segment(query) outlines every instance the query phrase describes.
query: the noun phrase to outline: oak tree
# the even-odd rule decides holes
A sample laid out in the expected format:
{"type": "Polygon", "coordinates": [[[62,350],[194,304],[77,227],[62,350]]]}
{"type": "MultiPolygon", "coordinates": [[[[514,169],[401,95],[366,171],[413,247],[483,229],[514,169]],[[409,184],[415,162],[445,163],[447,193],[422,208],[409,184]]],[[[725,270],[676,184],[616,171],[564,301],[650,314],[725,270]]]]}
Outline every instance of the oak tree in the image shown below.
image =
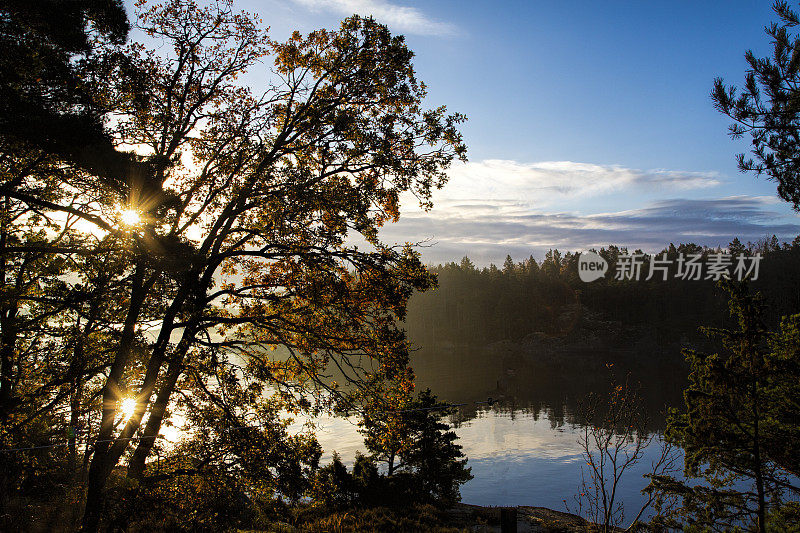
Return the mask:
{"type": "MultiPolygon", "coordinates": [[[[208,367],[208,354],[225,353],[239,369],[229,378],[256,398],[268,398],[290,411],[321,409],[349,401],[349,395],[377,389],[383,380],[405,370],[408,361],[406,340],[398,325],[411,292],[432,287],[433,281],[411,248],[386,246],[378,237],[380,225],[398,219],[400,195],[408,191],[428,208],[432,190],[446,182],[445,169],[454,158],[464,158],[465,150],[457,126],[463,116],[421,107],[426,87],[416,79],[406,43],[370,18],[351,17],[336,31],[316,31],[304,37],[297,33],[284,43],[272,42],[249,13],[235,13],[229,1],[201,7],[192,2],[176,0],[152,6],[139,3],[138,28],[162,44],[157,51],[135,43],[127,51],[137,69],[151,79],[148,99],[126,98],[125,87],[118,88],[120,106],[114,132],[119,144],[134,146],[153,161],[161,161],[150,187],[131,187],[124,208],[139,213],[140,221],[125,226],[130,281],[127,308],[119,324],[119,339],[103,389],[102,416],[91,463],[84,528],[95,531],[100,521],[107,479],[132,442],[136,443],[127,470],[129,478],[140,482],[176,389],[189,372],[208,367]],[[260,94],[236,81],[271,55],[275,66],[260,94]],[[120,429],[115,429],[122,397],[136,397],[136,409],[120,429]],[[145,326],[156,332],[143,351],[135,347],[145,326]],[[367,244],[353,245],[355,235],[367,244]]],[[[246,412],[231,413],[243,425],[246,412]]]]}

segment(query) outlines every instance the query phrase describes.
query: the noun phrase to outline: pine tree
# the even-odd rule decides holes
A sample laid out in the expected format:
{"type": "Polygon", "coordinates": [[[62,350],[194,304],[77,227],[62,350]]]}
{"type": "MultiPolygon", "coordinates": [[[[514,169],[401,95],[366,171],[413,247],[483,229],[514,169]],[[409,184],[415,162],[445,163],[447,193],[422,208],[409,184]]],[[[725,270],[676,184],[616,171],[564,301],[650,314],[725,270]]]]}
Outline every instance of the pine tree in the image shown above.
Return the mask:
{"type": "Polygon", "coordinates": [[[417,410],[411,413],[410,428],[414,435],[411,446],[404,454],[404,460],[409,467],[414,469],[418,478],[418,492],[421,500],[433,502],[446,506],[451,506],[460,500],[459,486],[472,478],[462,447],[454,442],[459,438],[441,418],[452,411],[452,408],[443,408],[429,388],[420,393],[414,404],[417,410]]]}
{"type": "Polygon", "coordinates": [[[736,236],[728,245],[728,252],[735,257],[741,254],[745,254],[746,248],[736,236]]]}
{"type": "Polygon", "coordinates": [[[701,328],[705,334],[721,340],[722,349],[714,354],[685,349],[684,354],[691,368],[690,381],[685,393],[686,412],[681,414],[673,410],[668,420],[667,439],[685,450],[685,475],[695,480],[690,483],[664,477],[655,482],[665,493],[682,497],[684,502],[680,518],[700,527],[732,526],[750,521],[758,531],[765,532],[769,507],[777,505],[788,490],[797,494],[800,488],[791,484],[789,475],[796,474],[799,447],[797,421],[800,369],[798,362],[798,314],[785,320],[779,333],[769,332],[763,321],[764,305],[759,297],[750,293],[747,284],[728,281],[722,283],[730,294],[729,308],[736,325],[733,329],[701,328]],[[698,477],[703,483],[695,483],[698,477]]]}
{"type": "Polygon", "coordinates": [[[444,506],[450,506],[460,500],[459,486],[472,478],[460,445],[456,444],[457,436],[442,419],[454,410],[442,403],[427,389],[419,394],[417,398],[404,402],[401,408],[389,412],[369,411],[360,425],[365,438],[365,443],[373,460],[387,463],[387,481],[392,484],[398,500],[405,499],[415,502],[433,503],[444,506]]]}
{"type": "Polygon", "coordinates": [[[745,57],[749,67],[741,93],[733,86],[726,86],[722,78],[716,78],[711,96],[716,108],[734,121],[729,128],[730,136],[735,139],[748,135],[752,140],[752,157],[748,158],[742,153],[738,155],[738,164],[741,171],[751,171],[777,182],[778,196],[793,205],[795,210],[800,210],[800,139],[798,135],[798,117],[800,110],[797,105],[800,79],[800,37],[792,32],[800,23],[800,16],[784,1],[775,1],[773,7],[781,22],[771,24],[765,31],[772,41],[773,53],[764,58],[757,58],[751,50],[746,51],[745,57]]]}

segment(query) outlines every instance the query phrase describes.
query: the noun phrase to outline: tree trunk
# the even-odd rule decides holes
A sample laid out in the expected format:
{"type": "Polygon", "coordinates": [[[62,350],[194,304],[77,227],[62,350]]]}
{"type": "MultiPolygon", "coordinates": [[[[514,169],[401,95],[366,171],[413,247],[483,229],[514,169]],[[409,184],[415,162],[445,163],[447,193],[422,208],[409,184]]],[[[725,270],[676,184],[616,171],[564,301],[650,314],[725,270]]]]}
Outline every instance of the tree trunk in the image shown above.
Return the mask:
{"type": "MultiPolygon", "coordinates": [[[[5,332],[6,328],[5,317],[5,302],[0,302],[2,305],[2,315],[3,320],[0,324],[3,341],[3,345],[0,350],[0,369],[0,420],[4,421],[6,412],[7,397],[9,397],[10,377],[10,361],[7,360],[4,352],[5,344],[5,332]]],[[[4,209],[0,216],[0,252],[0,286],[5,292],[6,278],[6,250],[7,236],[6,223],[8,199],[6,195],[4,203],[4,209]]]]}
{"type": "Polygon", "coordinates": [[[77,463],[77,427],[79,422],[80,394],[80,379],[74,378],[72,385],[72,391],[70,401],[70,422],[68,438],[68,467],[71,477],[75,478],[77,463]]]}
{"type": "MultiPolygon", "coordinates": [[[[181,339],[172,354],[165,378],[159,390],[152,408],[143,434],[129,462],[127,478],[141,480],[144,474],[146,460],[152,449],[160,430],[169,400],[183,369],[183,361],[194,341],[202,315],[203,307],[188,310],[191,318],[184,328],[181,339]]],[[[182,286],[176,295],[165,316],[160,333],[147,368],[139,397],[139,402],[148,402],[155,388],[160,368],[164,361],[175,318],[189,297],[193,292],[195,301],[203,300],[213,275],[214,269],[209,267],[203,277],[196,271],[188,272],[182,286]]]]}
{"type": "Polygon", "coordinates": [[[110,470],[106,465],[106,455],[99,459],[95,451],[95,455],[90,464],[87,487],[87,495],[81,531],[89,533],[95,533],[99,530],[99,526],[102,512],[103,500],[105,485],[110,470]]]}
{"type": "Polygon", "coordinates": [[[759,426],[760,418],[760,414],[758,406],[758,384],[757,380],[754,386],[755,390],[754,413],[755,417],[754,424],[754,444],[753,455],[755,470],[755,478],[758,501],[758,509],[757,513],[758,525],[758,529],[760,533],[766,533],[766,503],[763,474],[763,467],[760,446],[760,430],[759,426]]]}
{"type": "Polygon", "coordinates": [[[102,415],[100,429],[96,440],[94,452],[89,470],[86,505],[83,518],[82,531],[94,533],[98,530],[102,509],[105,485],[112,470],[127,445],[127,442],[118,447],[119,440],[114,442],[113,453],[110,453],[115,419],[118,409],[118,402],[120,398],[120,386],[122,375],[130,355],[135,337],[135,328],[149,287],[145,284],[143,263],[140,259],[137,263],[132,279],[131,299],[118,349],[103,391],[102,415]]]}
{"type": "Polygon", "coordinates": [[[176,356],[169,365],[165,380],[160,389],[154,403],[143,435],[130,461],[127,476],[132,479],[142,479],[144,472],[146,459],[153,447],[159,432],[170,396],[174,389],[183,367],[183,356],[184,352],[176,356]]]}
{"type": "MultiPolygon", "coordinates": [[[[182,370],[183,360],[194,339],[198,319],[185,327],[181,339],[172,356],[165,380],[161,386],[151,410],[143,435],[130,461],[127,476],[133,479],[139,479],[143,477],[146,459],[155,443],[156,438],[159,433],[168,402],[182,370]]],[[[175,317],[189,294],[192,285],[187,282],[173,301],[162,324],[162,328],[146,370],[145,378],[139,395],[140,409],[144,409],[154,391],[161,366],[165,359],[165,355],[175,317]]]]}

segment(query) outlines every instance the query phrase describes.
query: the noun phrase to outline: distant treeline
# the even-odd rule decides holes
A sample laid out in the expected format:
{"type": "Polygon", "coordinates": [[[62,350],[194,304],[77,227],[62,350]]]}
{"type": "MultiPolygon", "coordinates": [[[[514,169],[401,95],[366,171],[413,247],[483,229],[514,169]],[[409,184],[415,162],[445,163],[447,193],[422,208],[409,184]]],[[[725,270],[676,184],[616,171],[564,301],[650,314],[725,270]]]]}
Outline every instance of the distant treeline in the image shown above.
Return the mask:
{"type": "MultiPolygon", "coordinates": [[[[680,342],[682,338],[696,340],[698,325],[721,326],[726,324],[725,300],[713,279],[693,281],[675,278],[678,255],[701,254],[705,263],[709,256],[720,253],[762,255],[757,279],[751,285],[763,295],[768,307],[767,317],[772,322],[800,307],[800,236],[790,243],[781,243],[775,236],[745,245],[735,238],[726,249],[703,247],[692,243],[669,246],[656,255],[666,253],[671,265],[668,279],[664,282],[660,273],[648,282],[649,258],[645,256],[640,280],[613,280],[619,255],[628,255],[628,249],[612,245],[596,251],[608,262],[610,275],[591,283],[582,282],[578,276],[578,252],[548,251],[543,261],[538,262],[532,257],[516,263],[509,255],[502,266],[476,267],[469,258],[429,268],[438,275],[439,286],[436,290],[415,295],[410,302],[406,327],[412,340],[418,345],[427,346],[443,342],[464,343],[489,343],[501,340],[520,340],[531,334],[561,335],[575,327],[586,313],[593,313],[605,320],[618,321],[625,325],[646,327],[655,342],[680,342]]],[[[644,253],[638,249],[629,253],[644,253]]]]}

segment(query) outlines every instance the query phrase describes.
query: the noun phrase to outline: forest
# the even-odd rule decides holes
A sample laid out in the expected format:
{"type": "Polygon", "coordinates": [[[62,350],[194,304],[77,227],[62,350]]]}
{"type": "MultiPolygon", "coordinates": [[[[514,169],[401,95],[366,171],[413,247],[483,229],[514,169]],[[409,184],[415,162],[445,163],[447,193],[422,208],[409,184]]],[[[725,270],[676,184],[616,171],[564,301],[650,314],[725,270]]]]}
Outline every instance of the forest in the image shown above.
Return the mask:
{"type": "Polygon", "coordinates": [[[682,338],[699,340],[698,325],[724,325],[726,304],[723,292],[712,279],[685,280],[675,277],[678,255],[699,254],[705,263],[711,253],[761,255],[758,278],[751,283],[753,290],[760,292],[768,304],[768,320],[773,324],[800,307],[800,238],[780,243],[775,235],[744,245],[736,238],[724,249],[702,247],[692,243],[672,245],[652,255],[669,260],[670,268],[666,282],[659,275],[647,281],[648,261],[643,262],[641,279],[615,279],[617,257],[629,250],[613,245],[598,251],[610,264],[606,277],[591,283],[582,282],[578,276],[578,252],[550,250],[539,263],[532,257],[516,262],[509,256],[502,265],[477,268],[469,258],[428,268],[437,276],[439,285],[435,290],[417,294],[410,300],[407,329],[411,338],[422,347],[444,342],[486,344],[506,339],[517,340],[536,333],[552,336],[564,336],[584,312],[601,314],[605,319],[646,328],[646,336],[657,346],[663,346],[682,338]]]}

